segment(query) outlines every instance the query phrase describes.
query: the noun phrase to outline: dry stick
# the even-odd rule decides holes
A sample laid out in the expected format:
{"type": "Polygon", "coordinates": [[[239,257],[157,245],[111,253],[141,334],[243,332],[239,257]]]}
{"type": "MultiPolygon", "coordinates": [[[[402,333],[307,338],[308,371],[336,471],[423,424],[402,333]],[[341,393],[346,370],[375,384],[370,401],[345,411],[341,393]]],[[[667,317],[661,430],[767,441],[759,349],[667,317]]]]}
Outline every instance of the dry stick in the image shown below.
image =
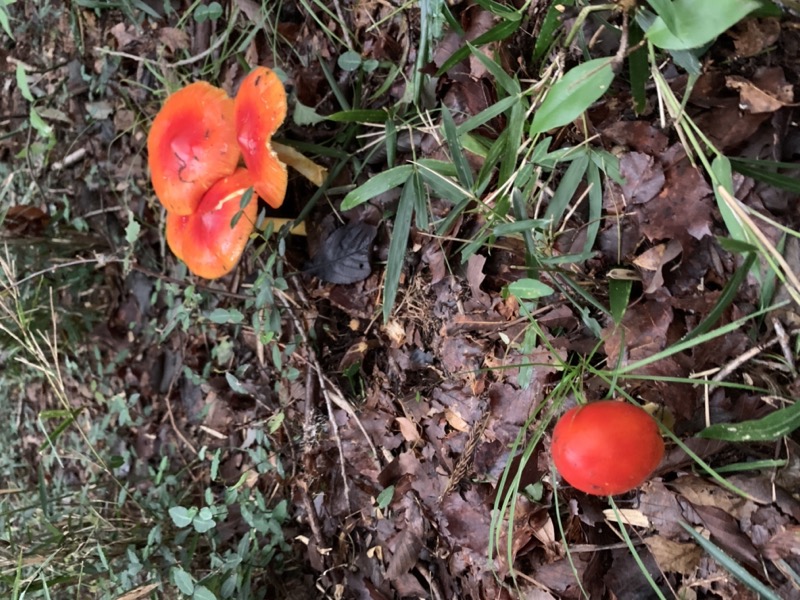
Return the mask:
{"type": "MultiPolygon", "coordinates": [[[[219,48],[226,40],[226,35],[220,35],[214,43],[205,50],[196,55],[192,56],[188,58],[171,63],[165,63],[168,68],[176,68],[190,65],[205,58],[219,48]]],[[[158,61],[124,52],[111,50],[107,48],[99,47],[94,47],[94,51],[111,56],[114,56],[154,65],[162,64],[158,61]]]]}
{"type": "Polygon", "coordinates": [[[439,499],[440,502],[456,488],[464,478],[472,464],[475,451],[488,424],[491,413],[490,409],[487,407],[484,414],[478,422],[474,424],[467,441],[463,452],[459,458],[453,470],[446,487],[439,499]]]}
{"type": "MultiPolygon", "coordinates": [[[[311,364],[306,363],[306,401],[303,430],[303,457],[305,470],[310,473],[310,464],[306,464],[309,460],[314,443],[316,429],[314,421],[314,413],[311,392],[313,388],[313,376],[311,364]]],[[[301,492],[302,501],[307,513],[315,544],[319,548],[323,547],[323,537],[321,524],[315,507],[310,497],[305,479],[298,479],[298,486],[301,492]]]]}
{"type": "Polygon", "coordinates": [[[797,372],[793,354],[790,345],[790,340],[780,320],[776,318],[772,318],[772,323],[784,357],[789,367],[790,371],[793,376],[797,376],[797,372]]]}
{"type": "MultiPolygon", "coordinates": [[[[724,366],[710,381],[717,382],[725,380],[730,374],[746,362],[750,360],[765,350],[779,341],[779,336],[774,336],[765,342],[754,347],[737,357],[724,366]]],[[[717,388],[714,384],[708,386],[709,392],[717,388]]],[[[796,335],[800,330],[793,330],[790,335],[796,335]]]]}
{"type": "Polygon", "coordinates": [[[445,596],[442,592],[438,583],[427,568],[421,564],[417,564],[416,568],[428,584],[431,592],[432,600],[445,600],[445,596]]]}
{"type": "Polygon", "coordinates": [[[355,411],[344,398],[334,383],[324,375],[303,326],[293,309],[290,301],[283,291],[275,289],[276,295],[280,302],[289,314],[304,343],[307,355],[306,361],[317,377],[321,392],[325,401],[329,419],[340,458],[340,465],[347,507],[351,506],[346,470],[346,464],[343,446],[338,427],[333,410],[333,403],[354,419],[368,443],[378,466],[380,468],[377,451],[355,411]]]}
{"type": "Polygon", "coordinates": [[[343,12],[340,5],[339,0],[334,0],[334,4],[336,11],[338,17],[341,23],[344,37],[349,50],[353,50],[354,46],[351,37],[350,39],[349,31],[346,25],[344,17],[343,12]]]}

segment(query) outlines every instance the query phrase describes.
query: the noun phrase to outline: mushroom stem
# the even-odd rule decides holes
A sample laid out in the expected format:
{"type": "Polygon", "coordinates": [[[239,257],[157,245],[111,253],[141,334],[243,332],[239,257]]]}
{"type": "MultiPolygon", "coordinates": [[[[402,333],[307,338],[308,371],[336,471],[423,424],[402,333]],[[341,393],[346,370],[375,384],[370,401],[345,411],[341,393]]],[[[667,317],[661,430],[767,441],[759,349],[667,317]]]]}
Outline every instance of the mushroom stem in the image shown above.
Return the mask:
{"type": "Polygon", "coordinates": [[[308,158],[294,148],[272,141],[271,146],[280,161],[294,169],[318,187],[322,186],[327,176],[327,169],[308,158]]]}
{"type": "MultiPolygon", "coordinates": [[[[276,231],[278,230],[288,223],[293,223],[295,219],[284,218],[280,217],[267,217],[263,223],[262,230],[265,230],[269,223],[273,223],[273,230],[276,231]]],[[[291,234],[301,236],[307,236],[307,232],[305,222],[303,221],[289,229],[291,234]]]]}

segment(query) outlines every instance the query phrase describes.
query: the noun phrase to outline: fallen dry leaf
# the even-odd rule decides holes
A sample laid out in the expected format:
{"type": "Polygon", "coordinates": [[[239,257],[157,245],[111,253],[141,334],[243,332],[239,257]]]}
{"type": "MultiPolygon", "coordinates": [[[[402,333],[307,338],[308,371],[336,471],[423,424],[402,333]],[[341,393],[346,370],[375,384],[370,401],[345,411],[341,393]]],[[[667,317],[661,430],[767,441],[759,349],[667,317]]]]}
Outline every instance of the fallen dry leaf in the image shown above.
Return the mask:
{"type": "Polygon", "coordinates": [[[678,257],[682,253],[682,248],[679,241],[674,239],[665,244],[660,244],[644,252],[633,261],[635,265],[648,272],[642,278],[645,288],[644,292],[649,294],[654,292],[664,284],[664,280],[662,272],[663,267],[669,262],[678,257]]]}
{"type": "MultiPolygon", "coordinates": [[[[628,525],[632,526],[645,528],[650,526],[649,519],[641,511],[634,509],[630,509],[620,508],[618,511],[624,525],[628,525]]],[[[613,509],[605,509],[603,512],[604,517],[611,522],[618,523],[619,521],[617,515],[613,509]]]]}
{"type": "Polygon", "coordinates": [[[689,576],[697,570],[704,553],[700,547],[693,543],[682,543],[676,542],[659,535],[655,535],[645,538],[645,543],[661,569],[666,572],[674,572],[689,576]]]}
{"type": "Polygon", "coordinates": [[[394,419],[398,425],[401,434],[406,442],[412,443],[416,443],[420,441],[420,436],[416,425],[409,419],[405,417],[398,417],[394,419]]]}
{"type": "Polygon", "coordinates": [[[762,53],[766,49],[776,43],[780,37],[781,29],[780,20],[770,17],[761,19],[755,18],[749,18],[741,21],[727,33],[734,41],[734,45],[737,55],[741,57],[752,57],[762,53]]]}
{"type": "Polygon", "coordinates": [[[783,70],[779,66],[767,69],[761,69],[755,74],[752,82],[740,76],[733,75],[726,77],[726,85],[730,88],[738,91],[740,96],[740,106],[745,110],[753,114],[774,112],[786,106],[791,106],[794,100],[793,86],[786,81],[783,70]]]}

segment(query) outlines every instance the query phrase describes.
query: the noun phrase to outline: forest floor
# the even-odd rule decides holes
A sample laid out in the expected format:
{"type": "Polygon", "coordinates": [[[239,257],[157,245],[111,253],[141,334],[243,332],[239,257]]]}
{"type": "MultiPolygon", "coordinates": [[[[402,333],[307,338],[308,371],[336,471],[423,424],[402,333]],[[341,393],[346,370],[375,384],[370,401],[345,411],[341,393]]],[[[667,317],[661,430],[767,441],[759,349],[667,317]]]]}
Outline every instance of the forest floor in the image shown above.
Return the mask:
{"type": "Polygon", "coordinates": [[[646,53],[637,26],[614,9],[584,13],[571,2],[422,1],[153,2],[149,0],[34,2],[0,3],[11,37],[0,31],[0,243],[1,432],[9,451],[0,461],[0,594],[4,598],[357,598],[362,599],[737,598],[800,598],[800,462],[797,370],[800,191],[791,169],[800,164],[796,103],[800,81],[800,19],[786,8],[741,20],[693,55],[698,74],[686,74],[686,51],[646,53]],[[163,211],[152,193],[146,143],[150,124],[169,92],[201,79],[233,94],[255,64],[276,69],[289,95],[289,115],[275,138],[328,170],[320,188],[292,170],[281,216],[305,219],[307,236],[260,230],[231,275],[210,282],[191,275],[165,244],[163,211]],[[618,396],[647,407],[668,429],[666,456],[648,481],[613,500],[576,491],[552,467],[549,446],[554,421],[576,403],[618,396]],[[619,55],[611,85],[577,118],[539,134],[533,119],[545,89],[582,61],[619,55]],[[720,193],[701,154],[729,166],[728,195],[720,193]],[[728,436],[707,428],[719,423],[735,425],[728,436]],[[552,44],[539,42],[550,18],[552,44]],[[631,53],[618,53],[629,32],[631,53]],[[732,218],[750,233],[731,231],[732,218]]]}

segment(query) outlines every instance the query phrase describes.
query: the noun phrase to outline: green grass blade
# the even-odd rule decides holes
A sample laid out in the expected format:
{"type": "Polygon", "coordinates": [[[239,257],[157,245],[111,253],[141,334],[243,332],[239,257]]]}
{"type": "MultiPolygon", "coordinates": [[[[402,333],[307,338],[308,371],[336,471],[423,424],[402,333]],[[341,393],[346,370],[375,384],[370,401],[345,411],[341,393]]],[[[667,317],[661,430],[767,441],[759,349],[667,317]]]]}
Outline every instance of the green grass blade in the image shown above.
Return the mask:
{"type": "Polygon", "coordinates": [[[669,347],[664,350],[653,355],[620,368],[620,374],[627,374],[637,370],[643,367],[683,351],[696,345],[710,341],[740,328],[747,322],[762,316],[787,305],[789,302],[788,300],[759,310],[710,332],[701,335],[694,339],[687,341],[682,341],[669,347]]]}
{"type": "Polygon", "coordinates": [[[559,225],[568,206],[583,179],[589,164],[589,159],[587,155],[583,155],[572,162],[567,169],[546,209],[544,219],[551,219],[554,229],[559,225]]]}
{"type": "Polygon", "coordinates": [[[484,66],[492,75],[499,86],[510,96],[515,96],[521,93],[521,88],[519,82],[508,74],[505,69],[478,49],[476,46],[467,42],[467,46],[472,53],[484,66]]]}
{"type": "Polygon", "coordinates": [[[762,600],[780,600],[779,596],[752,575],[742,566],[720,548],[710,541],[706,539],[687,523],[680,521],[680,525],[689,533],[698,545],[702,548],[723,568],[753,591],[761,595],[762,600]]]}
{"type": "Polygon", "coordinates": [[[383,110],[361,109],[352,109],[337,112],[331,114],[326,117],[329,121],[348,123],[385,123],[390,117],[389,113],[383,110]]]}
{"type": "Polygon", "coordinates": [[[550,4],[549,8],[540,28],[534,47],[532,55],[532,63],[537,64],[548,53],[555,43],[555,37],[562,24],[561,22],[564,6],[570,6],[574,5],[574,0],[553,0],[550,4]]]}
{"type": "Polygon", "coordinates": [[[403,270],[410,231],[412,217],[415,205],[419,202],[419,198],[422,193],[422,184],[419,176],[416,171],[412,171],[403,188],[394,221],[393,230],[388,253],[383,303],[383,318],[385,323],[389,321],[399,287],[400,278],[403,270]]]}
{"type": "MultiPolygon", "coordinates": [[[[737,172],[752,178],[782,189],[784,189],[800,195],[800,180],[795,176],[790,176],[775,172],[774,169],[787,163],[774,163],[771,161],[761,161],[730,158],[730,163],[737,172]]],[[[795,169],[800,168],[798,165],[790,165],[795,169]]]]}
{"type": "MultiPolygon", "coordinates": [[[[477,47],[493,42],[502,40],[507,38],[514,34],[521,25],[521,17],[514,20],[503,20],[485,33],[475,38],[471,43],[472,46],[477,47]]],[[[442,65],[437,72],[437,76],[440,76],[454,66],[469,56],[471,51],[469,46],[465,45],[450,56],[442,65]]]]}
{"type": "Polygon", "coordinates": [[[630,552],[641,572],[658,598],[661,600],[667,600],[655,582],[646,566],[645,566],[624,525],[624,520],[613,498],[609,495],[608,499],[614,513],[621,534],[630,552]]]}
{"type": "Polygon", "coordinates": [[[491,120],[504,113],[510,108],[520,101],[520,96],[509,96],[502,99],[473,116],[469,118],[456,127],[458,135],[462,135],[484,125],[491,120]]]}
{"type": "Polygon", "coordinates": [[[739,292],[740,287],[745,280],[756,259],[756,254],[751,252],[746,255],[745,261],[736,271],[724,287],[719,299],[715,305],[701,323],[686,335],[682,341],[687,341],[697,337],[710,330],[716,322],[720,319],[724,312],[737,296],[739,292]]]}
{"type": "Polygon", "coordinates": [[[458,179],[461,185],[467,189],[471,189],[474,182],[472,172],[466,159],[463,153],[456,126],[449,108],[444,103],[442,106],[442,118],[445,137],[457,174],[458,179]]]}

